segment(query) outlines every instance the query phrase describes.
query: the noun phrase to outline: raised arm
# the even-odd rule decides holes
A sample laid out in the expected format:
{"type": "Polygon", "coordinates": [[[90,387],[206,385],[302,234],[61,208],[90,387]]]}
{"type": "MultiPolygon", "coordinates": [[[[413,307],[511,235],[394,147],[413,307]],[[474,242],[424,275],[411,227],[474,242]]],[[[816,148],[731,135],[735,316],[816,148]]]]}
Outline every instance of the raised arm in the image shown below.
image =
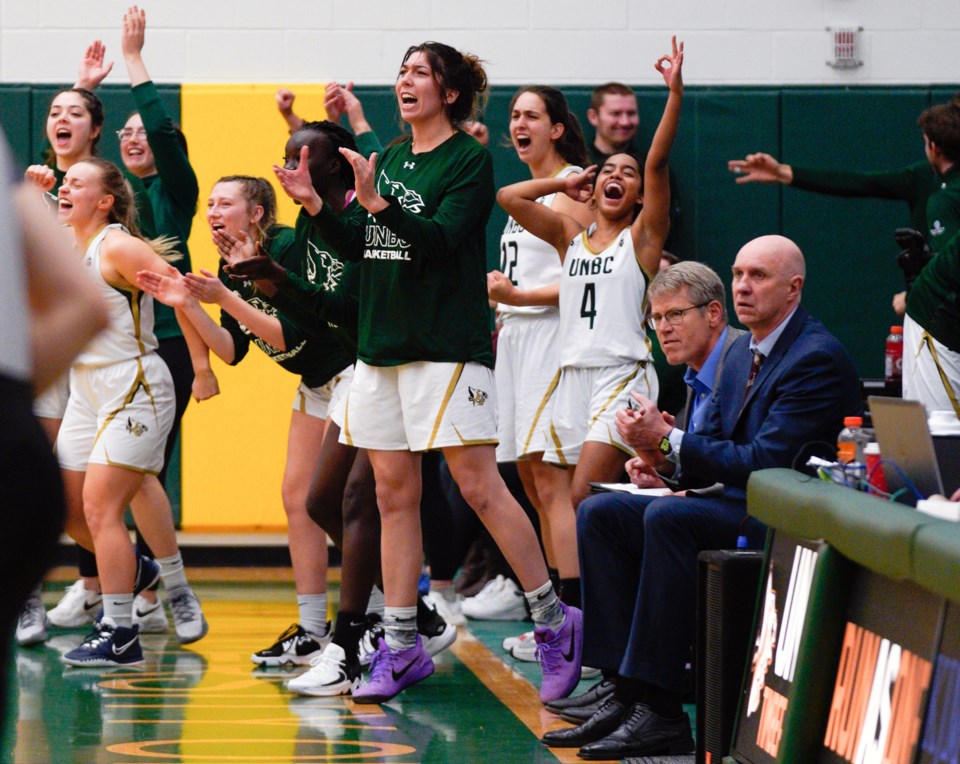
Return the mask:
{"type": "Polygon", "coordinates": [[[276,93],[275,96],[279,113],[286,123],[291,134],[302,127],[305,121],[293,111],[293,106],[295,99],[295,94],[290,90],[286,88],[279,88],[276,93]]]}
{"type": "Polygon", "coordinates": [[[659,58],[655,65],[669,88],[669,93],[662,117],[653,138],[646,160],[644,169],[643,208],[632,226],[632,233],[638,261],[650,273],[657,273],[660,256],[669,231],[670,189],[668,160],[678,131],[683,93],[682,68],[685,46],[673,36],[672,41],[672,53],[659,58]]]}
{"type": "Polygon", "coordinates": [[[500,189],[497,195],[497,202],[516,222],[529,232],[553,246],[562,260],[565,256],[569,244],[585,227],[573,217],[538,202],[539,197],[559,192],[578,200],[589,193],[597,166],[592,166],[579,173],[560,178],[555,177],[522,181],[500,189]]]}

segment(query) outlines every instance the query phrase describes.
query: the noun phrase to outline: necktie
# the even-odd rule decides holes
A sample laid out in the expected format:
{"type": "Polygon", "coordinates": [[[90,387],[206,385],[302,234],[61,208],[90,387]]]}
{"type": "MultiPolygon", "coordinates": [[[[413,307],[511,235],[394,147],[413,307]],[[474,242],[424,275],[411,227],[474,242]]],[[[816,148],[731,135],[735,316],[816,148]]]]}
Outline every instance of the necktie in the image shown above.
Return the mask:
{"type": "Polygon", "coordinates": [[[744,395],[744,400],[746,399],[758,373],[760,367],[765,357],[759,350],[753,350],[753,359],[746,385],[744,395]]]}

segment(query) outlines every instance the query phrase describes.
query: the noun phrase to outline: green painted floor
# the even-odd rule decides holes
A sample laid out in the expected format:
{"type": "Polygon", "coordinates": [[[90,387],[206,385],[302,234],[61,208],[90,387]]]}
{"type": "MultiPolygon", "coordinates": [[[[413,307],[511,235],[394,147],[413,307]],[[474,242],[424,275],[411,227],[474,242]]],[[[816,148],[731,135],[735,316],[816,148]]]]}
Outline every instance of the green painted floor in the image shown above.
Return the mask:
{"type": "MultiPolygon", "coordinates": [[[[248,654],[267,645],[297,617],[292,585],[197,584],[210,626],[209,635],[199,642],[181,649],[173,635],[145,635],[142,639],[146,660],[139,670],[70,669],[60,662],[60,655],[78,644],[86,631],[52,630],[45,646],[16,650],[10,720],[3,728],[2,761],[17,764],[57,762],[93,762],[115,764],[146,762],[421,762],[540,762],[575,761],[575,751],[550,752],[538,742],[539,733],[562,725],[536,703],[537,664],[519,664],[500,650],[500,640],[528,629],[530,624],[485,622],[462,628],[455,648],[436,657],[436,674],[383,706],[356,706],[346,698],[304,698],[290,694],[282,684],[295,672],[254,670],[248,654]]],[[[63,589],[60,584],[44,593],[47,606],[54,605],[63,589]]]]}

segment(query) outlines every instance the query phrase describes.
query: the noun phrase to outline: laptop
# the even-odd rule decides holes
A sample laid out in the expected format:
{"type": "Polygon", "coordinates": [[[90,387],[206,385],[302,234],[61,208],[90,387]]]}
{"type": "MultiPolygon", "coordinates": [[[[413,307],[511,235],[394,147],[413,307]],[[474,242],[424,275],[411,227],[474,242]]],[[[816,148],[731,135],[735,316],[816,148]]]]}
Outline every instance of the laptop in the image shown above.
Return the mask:
{"type": "MultiPolygon", "coordinates": [[[[933,441],[928,426],[925,408],[920,402],[880,396],[868,396],[868,403],[882,459],[894,461],[925,499],[933,494],[945,495],[933,441]]],[[[889,492],[894,493],[905,487],[906,483],[891,465],[883,464],[889,492]]],[[[897,500],[915,507],[918,497],[908,488],[897,500]]]]}

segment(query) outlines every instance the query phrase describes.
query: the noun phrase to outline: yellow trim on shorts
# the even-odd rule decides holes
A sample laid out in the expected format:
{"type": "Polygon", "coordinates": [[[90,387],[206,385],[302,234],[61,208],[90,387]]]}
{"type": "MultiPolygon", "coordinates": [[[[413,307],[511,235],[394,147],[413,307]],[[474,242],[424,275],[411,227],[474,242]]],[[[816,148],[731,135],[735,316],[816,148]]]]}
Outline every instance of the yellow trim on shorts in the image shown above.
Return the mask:
{"type": "Polygon", "coordinates": [[[447,388],[439,410],[435,420],[430,439],[427,446],[427,451],[433,448],[445,411],[449,403],[462,375],[465,364],[461,362],[457,364],[447,388]]]}
{"type": "Polygon", "coordinates": [[[960,404],[947,376],[941,366],[932,336],[925,330],[923,330],[921,342],[921,351],[925,343],[928,346],[942,383],[954,410],[958,417],[960,417],[960,404]]]}
{"type": "Polygon", "coordinates": [[[645,369],[647,365],[647,361],[638,361],[632,373],[622,381],[596,414],[591,420],[588,426],[588,432],[610,405],[624,389],[631,380],[635,379],[641,368],[645,369]]]}
{"type": "Polygon", "coordinates": [[[561,371],[558,369],[539,405],[527,437],[524,443],[522,451],[519,456],[526,456],[528,452],[533,435],[536,430],[541,415],[547,404],[556,390],[559,382],[561,371]]]}
{"type": "MultiPolygon", "coordinates": [[[[465,439],[461,434],[458,428],[454,426],[454,430],[460,439],[462,446],[492,445],[496,446],[499,442],[498,438],[486,439],[465,439]]],[[[440,449],[447,448],[447,446],[441,446],[440,449]]]]}
{"type": "Polygon", "coordinates": [[[144,377],[144,373],[140,359],[138,357],[137,361],[138,373],[131,388],[126,397],[122,405],[114,411],[109,413],[104,423],[96,434],[91,447],[95,446],[99,438],[115,417],[126,408],[133,400],[141,385],[149,398],[156,414],[156,407],[148,385],[144,377]]]}
{"type": "Polygon", "coordinates": [[[344,405],[344,418],[342,431],[346,445],[353,447],[355,448],[352,437],[349,432],[349,395],[348,395],[344,405]]]}
{"type": "Polygon", "coordinates": [[[306,414],[306,397],[303,392],[298,390],[297,394],[299,398],[299,401],[297,409],[299,413],[306,414]]]}
{"type": "Polygon", "coordinates": [[[558,435],[552,423],[550,424],[550,435],[555,447],[557,457],[561,465],[565,467],[569,466],[563,454],[563,447],[558,435]]]}
{"type": "MultiPolygon", "coordinates": [[[[159,476],[159,471],[155,471],[133,466],[112,461],[105,453],[107,461],[107,466],[115,467],[146,475],[159,476]]],[[[91,462],[88,461],[88,469],[91,462]]],[[[97,461],[92,463],[97,464],[97,461]]]]}

